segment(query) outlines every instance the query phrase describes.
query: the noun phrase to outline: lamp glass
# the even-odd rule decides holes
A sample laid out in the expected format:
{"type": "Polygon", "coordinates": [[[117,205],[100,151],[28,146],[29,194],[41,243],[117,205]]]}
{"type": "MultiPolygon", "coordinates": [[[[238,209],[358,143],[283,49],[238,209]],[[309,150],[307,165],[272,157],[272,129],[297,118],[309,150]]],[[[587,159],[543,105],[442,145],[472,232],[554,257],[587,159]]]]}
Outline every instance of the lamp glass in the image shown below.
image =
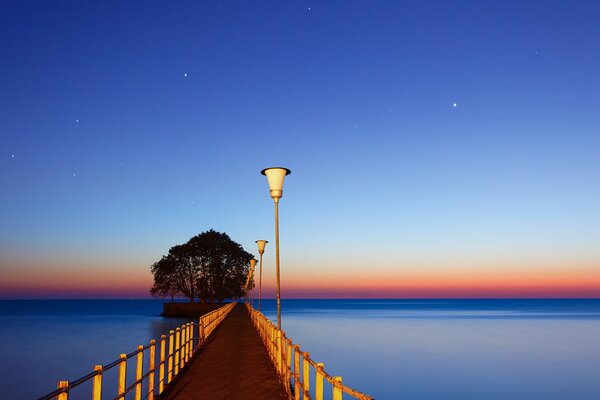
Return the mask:
{"type": "Polygon", "coordinates": [[[263,240],[257,240],[256,242],[257,244],[259,253],[262,254],[264,251],[265,247],[268,242],[269,241],[263,240]]]}
{"type": "Polygon", "coordinates": [[[284,181],[285,176],[291,173],[290,169],[279,167],[275,167],[262,170],[261,173],[267,177],[270,189],[271,198],[278,199],[282,197],[282,189],[284,181]]]}

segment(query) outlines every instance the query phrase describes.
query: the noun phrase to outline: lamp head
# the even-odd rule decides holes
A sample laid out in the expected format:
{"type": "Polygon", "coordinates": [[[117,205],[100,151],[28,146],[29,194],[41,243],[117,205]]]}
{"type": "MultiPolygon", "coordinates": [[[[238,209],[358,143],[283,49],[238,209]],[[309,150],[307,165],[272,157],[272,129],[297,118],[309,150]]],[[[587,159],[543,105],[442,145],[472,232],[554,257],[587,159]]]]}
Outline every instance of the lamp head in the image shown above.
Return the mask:
{"type": "Polygon", "coordinates": [[[256,260],[255,259],[251,259],[250,262],[250,269],[251,271],[254,270],[256,262],[256,260]]]}
{"type": "Polygon", "coordinates": [[[263,240],[257,240],[256,242],[258,247],[258,251],[260,255],[264,254],[265,247],[268,242],[269,241],[263,240]]]}
{"type": "Polygon", "coordinates": [[[281,167],[274,167],[270,168],[266,168],[260,172],[267,177],[270,189],[270,194],[274,201],[278,202],[281,197],[283,192],[282,189],[285,176],[290,174],[291,172],[289,169],[281,167]]]}

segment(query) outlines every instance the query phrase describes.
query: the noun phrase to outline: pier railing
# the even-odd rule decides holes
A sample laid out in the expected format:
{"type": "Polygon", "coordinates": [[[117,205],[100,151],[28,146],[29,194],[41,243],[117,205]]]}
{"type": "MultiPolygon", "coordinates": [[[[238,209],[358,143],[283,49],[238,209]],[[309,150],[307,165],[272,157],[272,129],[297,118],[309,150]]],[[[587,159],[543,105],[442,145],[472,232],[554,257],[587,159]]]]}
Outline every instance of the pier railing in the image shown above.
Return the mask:
{"type": "Polygon", "coordinates": [[[326,398],[334,400],[342,400],[344,393],[355,399],[362,400],[374,400],[374,398],[351,388],[342,383],[342,377],[329,375],[324,369],[324,364],[311,359],[309,353],[301,350],[298,344],[294,344],[292,340],[286,336],[284,331],[279,329],[263,314],[253,308],[250,304],[246,303],[249,312],[253,323],[259,333],[282,384],[291,400],[324,400],[324,380],[331,384],[331,393],[326,398]]]}
{"type": "Polygon", "coordinates": [[[87,382],[92,381],[92,389],[90,397],[93,400],[101,400],[103,389],[103,377],[106,372],[118,366],[117,395],[112,400],[120,400],[131,399],[140,400],[145,399],[152,400],[164,391],[166,387],[183,369],[198,349],[221,322],[229,313],[237,303],[232,302],[200,317],[198,322],[188,322],[160,337],[158,360],[156,355],[157,345],[155,339],[145,346],[139,345],[136,350],[128,354],[121,354],[118,359],[106,365],[95,365],[93,372],[73,381],[59,381],[56,390],[38,399],[41,400],[68,400],[71,390],[87,382]],[[135,369],[135,380],[127,386],[128,360],[136,358],[135,369]]]}

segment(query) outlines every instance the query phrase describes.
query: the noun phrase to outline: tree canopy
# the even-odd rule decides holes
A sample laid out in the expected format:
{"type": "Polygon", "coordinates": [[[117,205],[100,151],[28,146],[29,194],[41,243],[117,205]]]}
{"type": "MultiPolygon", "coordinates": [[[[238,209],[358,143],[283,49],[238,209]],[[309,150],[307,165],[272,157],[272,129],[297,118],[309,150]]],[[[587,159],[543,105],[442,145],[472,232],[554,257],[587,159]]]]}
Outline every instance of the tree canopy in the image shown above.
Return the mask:
{"type": "Polygon", "coordinates": [[[238,298],[244,295],[244,286],[249,267],[249,263],[253,255],[245,251],[241,245],[231,240],[228,234],[217,232],[212,229],[193,237],[184,244],[173,246],[165,256],[151,266],[151,271],[154,277],[154,283],[150,291],[152,295],[162,297],[170,296],[172,300],[176,296],[186,297],[192,302],[197,299],[202,302],[221,302],[225,299],[238,298]]]}

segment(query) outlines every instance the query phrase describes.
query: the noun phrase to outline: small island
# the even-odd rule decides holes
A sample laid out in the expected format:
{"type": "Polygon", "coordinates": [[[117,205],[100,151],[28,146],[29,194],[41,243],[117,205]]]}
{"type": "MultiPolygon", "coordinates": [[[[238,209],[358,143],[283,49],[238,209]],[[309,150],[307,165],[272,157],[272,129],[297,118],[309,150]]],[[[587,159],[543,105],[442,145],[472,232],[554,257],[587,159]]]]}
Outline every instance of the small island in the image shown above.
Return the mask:
{"type": "Polygon", "coordinates": [[[154,277],[154,283],[150,291],[153,296],[165,298],[170,297],[171,301],[164,304],[162,315],[166,317],[197,317],[221,307],[226,300],[236,300],[244,296],[244,284],[248,274],[249,262],[253,259],[253,255],[245,251],[242,246],[234,241],[226,234],[211,229],[193,237],[185,243],[171,247],[166,255],[152,265],[151,270],[154,277]],[[175,301],[175,298],[188,298],[188,302],[175,301]]]}

